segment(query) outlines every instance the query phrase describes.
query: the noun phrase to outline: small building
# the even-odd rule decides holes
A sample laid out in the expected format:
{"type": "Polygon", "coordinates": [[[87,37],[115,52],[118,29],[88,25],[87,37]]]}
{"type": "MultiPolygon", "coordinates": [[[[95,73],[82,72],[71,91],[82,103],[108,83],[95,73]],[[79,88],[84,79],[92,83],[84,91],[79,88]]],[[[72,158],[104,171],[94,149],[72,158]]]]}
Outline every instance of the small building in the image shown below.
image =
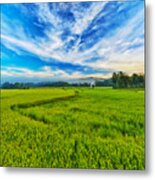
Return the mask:
{"type": "Polygon", "coordinates": [[[94,80],[90,82],[90,88],[94,88],[96,84],[95,80],[94,80]]]}

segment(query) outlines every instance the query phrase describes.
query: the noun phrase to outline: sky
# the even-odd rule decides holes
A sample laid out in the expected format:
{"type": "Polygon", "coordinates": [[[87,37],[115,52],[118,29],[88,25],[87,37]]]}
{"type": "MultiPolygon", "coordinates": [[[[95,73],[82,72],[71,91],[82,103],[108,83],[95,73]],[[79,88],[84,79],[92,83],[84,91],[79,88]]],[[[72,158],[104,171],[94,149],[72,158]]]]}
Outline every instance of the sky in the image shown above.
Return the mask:
{"type": "Polygon", "coordinates": [[[64,81],[90,77],[103,78],[110,78],[113,72],[122,71],[128,74],[144,72],[144,1],[142,0],[128,1],[114,1],[110,2],[106,1],[98,2],[86,2],[46,3],[1,4],[1,82],[27,82],[50,81],[64,81]]]}

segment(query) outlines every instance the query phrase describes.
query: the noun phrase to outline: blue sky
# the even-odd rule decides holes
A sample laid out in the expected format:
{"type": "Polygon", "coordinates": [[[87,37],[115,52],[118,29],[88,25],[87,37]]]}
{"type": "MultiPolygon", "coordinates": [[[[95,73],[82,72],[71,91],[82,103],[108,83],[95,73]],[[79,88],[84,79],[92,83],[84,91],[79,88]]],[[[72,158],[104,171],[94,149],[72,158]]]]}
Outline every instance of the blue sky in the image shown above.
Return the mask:
{"type": "Polygon", "coordinates": [[[108,2],[93,2],[53,3],[19,4],[1,4],[1,75],[2,82],[7,81],[21,81],[28,82],[78,79],[84,77],[92,77],[107,78],[111,76],[112,72],[117,71],[123,71],[129,74],[134,72],[139,73],[144,73],[144,2],[141,0],[123,2],[119,1],[108,2]]]}

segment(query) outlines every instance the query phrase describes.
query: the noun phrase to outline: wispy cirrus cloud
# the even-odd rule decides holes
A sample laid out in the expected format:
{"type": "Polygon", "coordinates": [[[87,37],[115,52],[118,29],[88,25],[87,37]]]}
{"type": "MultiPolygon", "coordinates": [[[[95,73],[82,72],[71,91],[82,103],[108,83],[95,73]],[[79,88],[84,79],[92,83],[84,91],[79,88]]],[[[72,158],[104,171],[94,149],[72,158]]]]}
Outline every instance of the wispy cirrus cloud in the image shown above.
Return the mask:
{"type": "MultiPolygon", "coordinates": [[[[36,81],[44,80],[49,81],[52,77],[55,80],[59,80],[61,77],[61,79],[72,80],[80,78],[81,78],[85,75],[82,72],[78,71],[70,73],[67,73],[66,71],[58,69],[53,69],[49,66],[44,66],[37,70],[32,70],[27,68],[15,67],[2,67],[1,73],[2,77],[2,81],[4,81],[3,78],[3,76],[14,78],[20,78],[18,77],[25,78],[25,77],[29,80],[36,78],[38,80],[36,81]]],[[[99,74],[90,74],[87,76],[93,76],[91,75],[99,76],[99,74]]]]}
{"type": "Polygon", "coordinates": [[[86,77],[104,78],[111,77],[111,73],[105,74],[107,75],[102,75],[99,73],[93,73],[85,74],[80,71],[69,73],[63,70],[57,69],[53,69],[49,66],[44,66],[37,70],[33,70],[28,68],[14,67],[2,67],[1,73],[2,79],[1,77],[1,82],[5,82],[6,80],[10,79],[15,82],[17,81],[21,81],[22,82],[26,80],[28,82],[38,82],[43,81],[48,82],[46,81],[51,81],[51,79],[55,81],[59,80],[64,80],[64,79],[68,81],[73,82],[77,80],[83,79],[83,83],[84,81],[83,77],[88,78],[86,77]]]}
{"type": "MultiPolygon", "coordinates": [[[[71,75],[67,72],[72,72],[72,74],[82,76],[94,75],[108,77],[110,72],[122,70],[128,73],[144,71],[144,4],[142,1],[124,2],[106,2],[60,3],[47,3],[2,5],[1,37],[3,48],[2,52],[3,54],[2,63],[7,62],[7,66],[14,67],[19,66],[16,60],[12,58],[12,53],[13,51],[18,59],[22,59],[24,69],[24,63],[23,56],[26,61],[30,61],[35,64],[34,57],[36,57],[44,63],[52,67],[57,62],[57,67],[53,67],[58,71],[62,71],[66,74],[65,78],[71,75]],[[64,67],[58,65],[62,63],[64,67]],[[83,70],[79,71],[79,66],[83,70]],[[10,53],[10,61],[8,57],[10,53]],[[86,71],[83,69],[90,69],[86,71]],[[72,64],[69,67],[68,64],[72,64]]],[[[30,71],[24,71],[27,73],[35,77],[37,76],[46,78],[46,72],[50,74],[49,77],[54,77],[52,73],[54,71],[43,70],[41,64],[39,72],[35,69],[32,70],[27,67],[30,71]]],[[[9,72],[5,69],[2,76],[6,76],[9,72]]],[[[63,77],[57,73],[57,77],[61,78],[63,77]]]]}

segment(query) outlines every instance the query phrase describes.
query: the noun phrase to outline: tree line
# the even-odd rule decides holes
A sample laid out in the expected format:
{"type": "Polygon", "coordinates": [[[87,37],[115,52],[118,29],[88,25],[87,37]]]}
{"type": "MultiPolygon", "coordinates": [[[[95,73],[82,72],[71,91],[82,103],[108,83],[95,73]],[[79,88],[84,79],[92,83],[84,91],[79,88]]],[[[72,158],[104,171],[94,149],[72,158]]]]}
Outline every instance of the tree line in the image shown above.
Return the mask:
{"type": "Polygon", "coordinates": [[[6,82],[1,85],[2,90],[3,89],[26,89],[40,87],[89,87],[90,85],[91,84],[86,82],[82,83],[71,83],[63,81],[57,81],[55,82],[46,82],[30,83],[24,83],[16,82],[14,83],[6,82]]]}
{"type": "Polygon", "coordinates": [[[113,88],[137,88],[141,87],[139,88],[144,88],[145,86],[145,78],[143,74],[138,74],[134,73],[130,76],[125,73],[121,71],[116,73],[115,71],[112,75],[112,80],[113,88]]]}
{"type": "MultiPolygon", "coordinates": [[[[145,85],[144,75],[142,74],[138,74],[134,73],[130,76],[125,73],[121,71],[119,72],[115,72],[113,73],[111,78],[102,80],[96,80],[95,82],[95,86],[102,86],[102,87],[106,86],[110,86],[114,88],[139,88],[139,87],[143,88],[145,85]]],[[[3,83],[0,88],[5,89],[26,89],[38,87],[90,87],[90,82],[82,82],[84,83],[79,82],[75,82],[71,83],[63,81],[58,81],[54,82],[47,82],[29,83],[23,83],[17,82],[13,83],[7,82],[3,83]]]]}
{"type": "Polygon", "coordinates": [[[6,82],[2,84],[1,88],[4,89],[30,89],[28,88],[32,85],[29,83],[24,83],[16,82],[14,83],[6,82]]]}

